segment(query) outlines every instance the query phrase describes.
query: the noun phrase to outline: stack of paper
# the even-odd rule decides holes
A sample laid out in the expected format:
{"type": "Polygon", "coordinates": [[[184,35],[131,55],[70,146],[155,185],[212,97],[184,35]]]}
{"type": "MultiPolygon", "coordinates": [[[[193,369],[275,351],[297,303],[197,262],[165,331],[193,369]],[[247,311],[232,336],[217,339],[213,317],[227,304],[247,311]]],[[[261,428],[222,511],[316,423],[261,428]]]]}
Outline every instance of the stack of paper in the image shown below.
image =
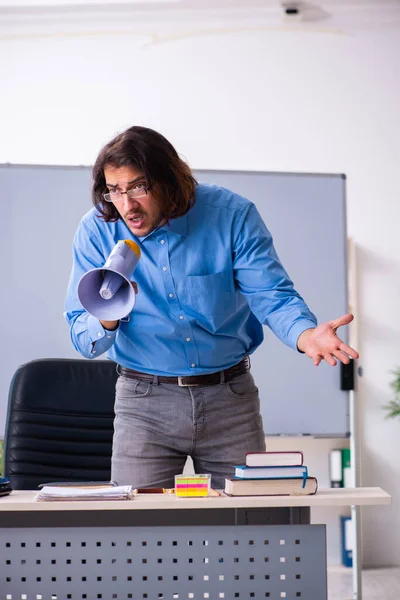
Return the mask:
{"type": "Polygon", "coordinates": [[[115,486],[109,487],[103,486],[87,488],[89,487],[78,487],[68,486],[64,487],[60,486],[44,486],[35,497],[35,500],[40,501],[76,500],[124,500],[133,498],[133,493],[132,486],[115,486]]]}

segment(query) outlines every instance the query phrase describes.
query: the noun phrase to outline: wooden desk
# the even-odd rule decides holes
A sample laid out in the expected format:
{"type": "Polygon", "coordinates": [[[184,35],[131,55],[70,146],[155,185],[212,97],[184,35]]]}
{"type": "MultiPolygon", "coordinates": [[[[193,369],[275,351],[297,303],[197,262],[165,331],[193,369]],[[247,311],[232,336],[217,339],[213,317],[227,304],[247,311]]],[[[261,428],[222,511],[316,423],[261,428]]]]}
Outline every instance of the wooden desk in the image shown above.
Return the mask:
{"type": "Polygon", "coordinates": [[[268,497],[240,497],[176,498],[173,494],[137,496],[131,501],[86,501],[34,502],[36,492],[16,491],[0,500],[0,600],[110,600],[114,599],[154,600],[247,599],[251,598],[327,600],[326,551],[325,525],[310,525],[310,508],[314,506],[391,504],[391,497],[379,488],[340,489],[321,489],[316,496],[268,497]]]}

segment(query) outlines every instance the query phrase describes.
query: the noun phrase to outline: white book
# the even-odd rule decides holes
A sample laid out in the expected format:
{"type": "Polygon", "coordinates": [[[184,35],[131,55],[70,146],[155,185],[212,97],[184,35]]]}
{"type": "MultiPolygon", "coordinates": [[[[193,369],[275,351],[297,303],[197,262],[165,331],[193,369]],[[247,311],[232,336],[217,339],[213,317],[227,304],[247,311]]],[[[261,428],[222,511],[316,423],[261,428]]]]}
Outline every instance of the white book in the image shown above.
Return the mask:
{"type": "Polygon", "coordinates": [[[287,495],[311,495],[317,492],[318,483],[316,477],[308,477],[305,481],[301,478],[293,479],[254,479],[250,480],[242,479],[225,479],[225,486],[224,493],[230,496],[254,496],[287,495]]]}

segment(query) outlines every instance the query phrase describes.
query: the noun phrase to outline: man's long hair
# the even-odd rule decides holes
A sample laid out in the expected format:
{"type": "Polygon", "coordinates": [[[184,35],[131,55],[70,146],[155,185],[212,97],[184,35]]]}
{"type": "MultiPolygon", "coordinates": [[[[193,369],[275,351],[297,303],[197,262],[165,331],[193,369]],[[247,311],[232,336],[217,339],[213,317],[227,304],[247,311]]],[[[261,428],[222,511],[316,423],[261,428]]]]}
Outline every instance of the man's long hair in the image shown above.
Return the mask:
{"type": "Polygon", "coordinates": [[[104,221],[116,221],[121,217],[113,204],[104,200],[103,195],[107,190],[104,174],[104,168],[108,166],[115,167],[132,167],[142,172],[152,195],[158,203],[163,215],[167,220],[174,219],[186,214],[194,203],[194,197],[197,180],[193,177],[190,167],[180,157],[170,142],[159,133],[151,129],[139,126],[133,126],[113,139],[100,151],[93,168],[92,200],[104,221]]]}

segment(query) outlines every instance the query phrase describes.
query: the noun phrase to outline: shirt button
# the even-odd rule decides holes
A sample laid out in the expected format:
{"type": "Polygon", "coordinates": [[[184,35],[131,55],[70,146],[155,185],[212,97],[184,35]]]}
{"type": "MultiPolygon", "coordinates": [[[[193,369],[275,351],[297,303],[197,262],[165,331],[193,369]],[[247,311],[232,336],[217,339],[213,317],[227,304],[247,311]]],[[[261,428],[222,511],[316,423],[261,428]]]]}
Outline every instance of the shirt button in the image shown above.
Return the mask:
{"type": "Polygon", "coordinates": [[[172,294],[171,292],[169,295],[170,298],[173,298],[174,296],[173,292],[172,294]]]}
{"type": "Polygon", "coordinates": [[[95,354],[96,352],[96,350],[94,350],[93,349],[92,354],[95,354]]]}
{"type": "Polygon", "coordinates": [[[165,265],[163,268],[163,271],[167,271],[167,267],[165,265]]]}
{"type": "Polygon", "coordinates": [[[189,338],[188,336],[186,339],[187,342],[190,342],[191,340],[190,336],[189,338]]]}
{"type": "Polygon", "coordinates": [[[98,332],[97,336],[98,334],[98,337],[100,337],[102,336],[102,333],[98,332]]]}
{"type": "Polygon", "coordinates": [[[181,314],[179,317],[180,320],[183,320],[184,318],[183,314],[182,316],[181,314]]]}
{"type": "Polygon", "coordinates": [[[193,368],[196,366],[195,363],[192,363],[191,366],[193,368]]]}
{"type": "Polygon", "coordinates": [[[111,339],[111,336],[109,335],[106,336],[108,337],[106,338],[111,339]]]}
{"type": "Polygon", "coordinates": [[[165,239],[161,240],[161,242],[160,242],[162,245],[165,244],[165,240],[163,240],[165,239]]]}

